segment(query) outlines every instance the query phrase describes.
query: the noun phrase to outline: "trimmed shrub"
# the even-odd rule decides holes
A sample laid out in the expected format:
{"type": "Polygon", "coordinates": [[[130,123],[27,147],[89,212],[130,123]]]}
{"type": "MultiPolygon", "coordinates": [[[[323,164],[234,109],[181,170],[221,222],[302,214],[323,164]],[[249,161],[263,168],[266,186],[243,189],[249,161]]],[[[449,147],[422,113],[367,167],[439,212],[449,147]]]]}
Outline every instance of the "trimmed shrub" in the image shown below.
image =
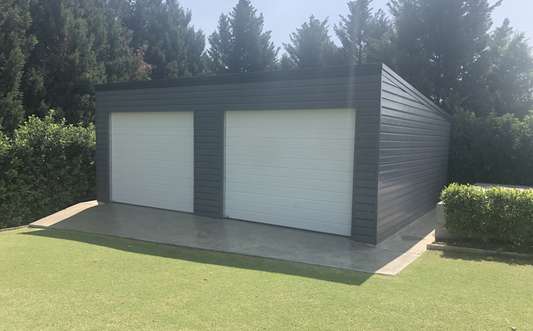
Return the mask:
{"type": "Polygon", "coordinates": [[[5,217],[2,216],[2,212],[5,210],[4,206],[10,193],[9,188],[8,182],[10,181],[7,179],[12,177],[11,168],[11,151],[12,147],[11,142],[7,136],[5,136],[0,130],[0,229],[7,226],[6,225],[5,217]]]}
{"type": "Polygon", "coordinates": [[[469,185],[451,184],[443,191],[441,198],[444,203],[446,219],[446,227],[450,233],[460,238],[478,240],[485,242],[494,242],[513,245],[519,247],[533,247],[533,189],[524,189],[495,187],[487,188],[469,185]]]}
{"type": "Polygon", "coordinates": [[[472,113],[460,112],[454,116],[451,135],[449,165],[449,182],[468,183],[472,184],[479,183],[492,183],[496,184],[533,186],[533,114],[520,118],[509,114],[501,116],[491,115],[487,117],[479,117],[472,113]]]}
{"type": "Polygon", "coordinates": [[[56,122],[51,114],[43,119],[31,117],[20,127],[16,130],[12,139],[0,135],[0,227],[11,227],[26,224],[78,202],[93,198],[95,193],[95,166],[94,162],[95,146],[95,131],[92,125],[87,127],[65,124],[64,120],[56,122]]]}

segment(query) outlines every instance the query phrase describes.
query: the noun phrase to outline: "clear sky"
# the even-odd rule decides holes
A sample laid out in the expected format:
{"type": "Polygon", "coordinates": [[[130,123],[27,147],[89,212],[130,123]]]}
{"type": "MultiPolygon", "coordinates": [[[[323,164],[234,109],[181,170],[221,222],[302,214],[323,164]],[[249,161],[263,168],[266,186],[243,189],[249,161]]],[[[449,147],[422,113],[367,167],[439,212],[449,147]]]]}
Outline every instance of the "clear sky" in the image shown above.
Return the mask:
{"type": "MultiPolygon", "coordinates": [[[[337,23],[339,14],[347,14],[347,0],[251,0],[254,5],[265,17],[265,28],[272,31],[273,41],[279,46],[288,41],[288,36],[312,14],[320,18],[329,17],[330,25],[337,23]]],[[[228,13],[238,0],[179,0],[182,5],[192,11],[194,25],[209,35],[216,29],[218,18],[221,13],[228,13]]],[[[504,0],[504,4],[495,11],[495,24],[500,24],[504,18],[510,18],[513,27],[520,31],[525,32],[533,46],[533,0],[504,0]]],[[[374,0],[373,7],[386,9],[387,0],[374,0]]]]}

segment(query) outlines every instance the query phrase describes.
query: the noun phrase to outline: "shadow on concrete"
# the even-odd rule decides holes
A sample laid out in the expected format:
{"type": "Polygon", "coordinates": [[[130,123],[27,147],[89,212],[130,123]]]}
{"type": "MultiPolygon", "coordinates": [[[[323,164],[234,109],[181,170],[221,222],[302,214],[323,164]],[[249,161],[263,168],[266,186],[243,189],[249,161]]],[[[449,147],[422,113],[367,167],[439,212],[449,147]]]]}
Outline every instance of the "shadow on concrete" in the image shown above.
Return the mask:
{"type": "Polygon", "coordinates": [[[341,283],[349,285],[360,285],[372,276],[371,274],[305,264],[236,254],[211,251],[194,248],[180,247],[168,245],[95,234],[85,233],[75,231],[54,229],[42,229],[19,233],[19,234],[80,242],[133,253],[151,255],[166,258],[183,260],[198,263],[208,264],[273,273],[316,279],[323,281],[341,283]]]}
{"type": "MultiPolygon", "coordinates": [[[[430,213],[407,227],[396,235],[375,246],[355,242],[349,238],[339,236],[242,221],[209,218],[172,211],[113,203],[101,204],[93,201],[76,205],[33,223],[30,226],[47,229],[34,234],[62,239],[72,239],[129,251],[136,250],[140,253],[151,252],[155,255],[160,255],[159,250],[154,247],[147,250],[146,246],[137,247],[131,243],[127,244],[112,238],[118,237],[166,245],[248,256],[260,257],[268,260],[237,259],[220,255],[204,254],[197,255],[188,250],[171,253],[177,258],[201,262],[290,274],[352,284],[360,284],[373,274],[396,275],[425,251],[427,243],[434,241],[430,234],[434,228],[434,217],[430,213]],[[101,237],[68,234],[49,230],[66,230],[113,237],[101,237]]],[[[168,249],[164,249],[165,254],[170,254],[168,249]]]]}

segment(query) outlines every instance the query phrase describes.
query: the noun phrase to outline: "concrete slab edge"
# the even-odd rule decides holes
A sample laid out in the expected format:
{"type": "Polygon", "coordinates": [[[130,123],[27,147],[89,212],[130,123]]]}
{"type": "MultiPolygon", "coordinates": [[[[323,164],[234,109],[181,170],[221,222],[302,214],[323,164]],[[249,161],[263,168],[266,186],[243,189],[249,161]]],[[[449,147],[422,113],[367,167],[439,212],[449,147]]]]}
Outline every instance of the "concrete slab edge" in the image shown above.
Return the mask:
{"type": "Polygon", "coordinates": [[[46,229],[50,228],[47,226],[34,224],[30,224],[26,227],[33,229],[46,229]]]}
{"type": "Polygon", "coordinates": [[[88,209],[98,206],[99,202],[95,200],[91,200],[93,201],[82,202],[71,206],[31,223],[29,226],[33,228],[47,228],[56,224],[62,221],[78,214],[88,209]]]}
{"type": "MultiPolygon", "coordinates": [[[[383,276],[397,276],[408,266],[423,254],[427,249],[427,245],[435,241],[435,236],[434,231],[420,238],[418,242],[388,263],[375,270],[369,270],[366,268],[361,268],[341,267],[325,263],[321,264],[303,261],[296,261],[277,257],[265,256],[205,248],[199,247],[153,241],[146,241],[138,238],[108,234],[62,229],[56,229],[58,230],[78,232],[120,238],[176,247],[180,247],[231,254],[261,258],[280,261],[297,263],[309,265],[363,273],[368,274],[375,274],[383,276]]],[[[102,204],[96,201],[88,201],[74,205],[34,222],[29,225],[30,228],[39,229],[54,229],[54,225],[66,219],[84,211],[102,204]]],[[[387,241],[392,241],[392,244],[398,244],[397,241],[403,241],[404,229],[386,240],[381,244],[386,246],[387,241]]],[[[411,224],[407,229],[419,222],[433,216],[433,212],[430,212],[411,224]]],[[[391,251],[390,247],[382,247],[386,251],[391,251]]],[[[371,248],[376,246],[368,245],[371,248]]]]}
{"type": "Polygon", "coordinates": [[[394,274],[377,271],[376,273],[358,269],[353,269],[317,264],[310,263],[279,258],[262,256],[250,254],[246,254],[227,251],[183,245],[177,245],[169,243],[164,243],[153,241],[139,239],[123,236],[111,235],[67,229],[58,229],[47,226],[33,225],[28,227],[39,229],[44,229],[54,231],[68,232],[75,233],[92,235],[115,238],[134,241],[142,243],[146,243],[169,247],[189,249],[194,250],[198,250],[206,252],[212,252],[237,256],[256,258],[287,263],[305,265],[321,268],[327,268],[341,271],[361,273],[373,275],[378,275],[388,277],[392,277],[398,274],[394,274]]]}
{"type": "Polygon", "coordinates": [[[435,241],[435,233],[433,230],[415,245],[410,248],[404,253],[376,271],[375,274],[378,274],[388,276],[394,276],[398,275],[405,269],[413,262],[426,252],[427,248],[427,245],[435,241]],[[411,261],[405,264],[405,260],[411,261]]]}
{"type": "Polygon", "coordinates": [[[427,246],[428,250],[435,251],[449,252],[458,253],[473,254],[487,256],[491,256],[511,258],[529,259],[533,259],[533,254],[521,253],[514,252],[493,250],[474,248],[457,246],[449,245],[442,243],[432,243],[427,246]]]}

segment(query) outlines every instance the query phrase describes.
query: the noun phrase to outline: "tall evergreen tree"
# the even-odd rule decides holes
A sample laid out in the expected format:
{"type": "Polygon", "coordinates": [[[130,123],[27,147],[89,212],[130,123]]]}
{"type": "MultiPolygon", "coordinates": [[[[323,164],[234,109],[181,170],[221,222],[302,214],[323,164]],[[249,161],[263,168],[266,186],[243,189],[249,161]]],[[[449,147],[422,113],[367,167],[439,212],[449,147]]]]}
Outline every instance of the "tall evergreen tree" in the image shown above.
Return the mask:
{"type": "Polygon", "coordinates": [[[218,25],[218,31],[213,33],[209,38],[210,48],[207,53],[209,58],[209,62],[210,70],[217,72],[222,72],[230,70],[229,66],[233,52],[233,37],[231,27],[230,18],[226,15],[222,14],[219,18],[218,25]]]}
{"type": "Polygon", "coordinates": [[[127,20],[128,26],[133,32],[132,48],[143,50],[145,60],[152,68],[151,78],[158,79],[174,78],[198,74],[204,70],[202,56],[205,46],[205,37],[202,31],[198,31],[191,25],[192,13],[184,10],[176,0],[137,0],[131,2],[131,12],[127,20]]]}
{"type": "Polygon", "coordinates": [[[115,13],[107,7],[109,2],[105,0],[33,0],[31,7],[33,20],[31,30],[37,41],[25,69],[24,90],[25,105],[31,113],[43,116],[47,113],[49,108],[55,108],[60,116],[64,117],[70,122],[91,122],[94,115],[94,84],[120,80],[141,79],[147,76],[142,69],[143,64],[138,55],[129,46],[129,33],[115,13]]]}
{"type": "Polygon", "coordinates": [[[59,114],[71,122],[76,122],[80,121],[89,122],[94,108],[94,99],[92,95],[92,83],[105,82],[105,69],[102,63],[98,63],[94,49],[95,38],[89,33],[89,25],[87,20],[77,14],[76,2],[68,0],[41,0],[32,2],[32,15],[33,19],[32,32],[37,37],[37,42],[27,67],[27,77],[25,93],[25,102],[27,107],[36,111],[38,115],[44,116],[50,107],[57,108],[59,114]]]}
{"type": "Polygon", "coordinates": [[[464,89],[471,93],[464,99],[463,108],[475,110],[479,114],[493,112],[498,114],[513,113],[519,115],[526,115],[530,109],[533,109],[533,58],[524,33],[516,33],[511,26],[509,20],[505,20],[502,25],[492,32],[488,48],[482,55],[477,66],[466,75],[464,89]]]}
{"type": "Polygon", "coordinates": [[[221,15],[217,31],[212,34],[209,39],[211,47],[207,52],[211,60],[211,70],[218,72],[245,72],[270,70],[275,68],[277,61],[277,56],[278,50],[271,41],[271,31],[264,31],[264,18],[262,14],[257,15],[257,10],[254,8],[249,0],[240,0],[229,15],[221,15]]]}
{"type": "MultiPolygon", "coordinates": [[[[320,20],[313,16],[293,33],[290,36],[291,43],[284,45],[289,57],[288,58],[296,67],[303,68],[333,65],[337,63],[336,58],[337,48],[330,37],[327,19],[320,20]]],[[[283,58],[283,63],[288,59],[283,58]]]]}
{"type": "Polygon", "coordinates": [[[297,69],[296,65],[289,55],[287,53],[283,53],[281,57],[279,63],[279,69],[282,71],[288,71],[297,69]]]}
{"type": "Polygon", "coordinates": [[[492,25],[491,15],[495,7],[499,5],[501,1],[491,4],[486,0],[391,0],[389,6],[394,19],[396,34],[396,44],[397,70],[403,76],[436,102],[451,111],[461,106],[464,96],[469,94],[464,88],[464,79],[481,58],[483,53],[488,47],[490,36],[489,32],[492,25]]]}
{"type": "Polygon", "coordinates": [[[348,2],[349,14],[346,16],[340,16],[340,21],[339,25],[335,26],[335,31],[342,44],[342,51],[345,61],[349,64],[360,64],[372,62],[384,62],[390,65],[393,63],[393,55],[392,44],[393,30],[392,25],[382,10],[379,10],[374,13],[371,7],[372,0],[358,0],[348,2]]]}
{"type": "Polygon", "coordinates": [[[22,104],[21,81],[25,62],[29,52],[33,44],[33,39],[29,32],[31,21],[28,0],[5,0],[0,2],[0,127],[8,132],[12,132],[18,125],[24,116],[24,110],[22,104]]]}
{"type": "Polygon", "coordinates": [[[89,33],[94,37],[94,50],[98,62],[103,64],[105,72],[105,82],[111,82],[133,80],[140,80],[149,78],[149,66],[144,61],[143,53],[141,49],[135,49],[130,47],[130,43],[132,38],[132,34],[125,24],[124,19],[129,11],[128,1],[124,0],[117,0],[113,1],[103,0],[87,0],[81,1],[75,16],[85,17],[89,26],[89,33]]]}

